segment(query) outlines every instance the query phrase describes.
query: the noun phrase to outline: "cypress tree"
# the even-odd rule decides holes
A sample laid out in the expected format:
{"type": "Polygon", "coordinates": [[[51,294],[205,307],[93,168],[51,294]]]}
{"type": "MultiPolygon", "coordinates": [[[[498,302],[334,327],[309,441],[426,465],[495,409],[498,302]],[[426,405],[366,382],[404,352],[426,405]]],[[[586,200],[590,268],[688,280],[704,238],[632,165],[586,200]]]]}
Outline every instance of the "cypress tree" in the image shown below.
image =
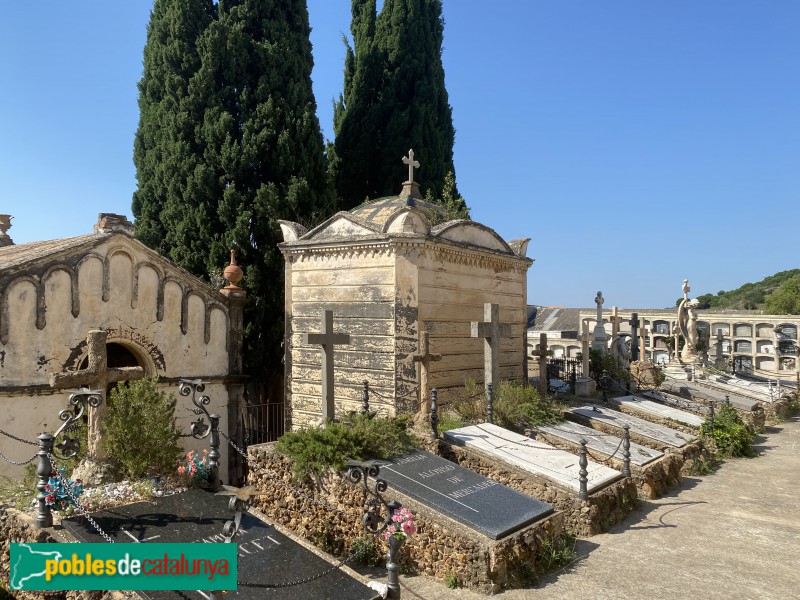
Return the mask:
{"type": "Polygon", "coordinates": [[[348,45],[345,66],[345,86],[335,111],[336,184],[338,193],[346,205],[353,206],[368,198],[397,194],[403,179],[403,167],[400,159],[411,147],[422,164],[419,173],[421,187],[429,198],[442,199],[448,195],[462,214],[468,211],[456,188],[453,149],[455,135],[445,82],[441,57],[444,25],[441,0],[385,0],[380,13],[376,15],[375,0],[353,0],[351,29],[354,43],[351,49],[348,45]],[[445,183],[449,172],[452,180],[445,183]]]}
{"type": "Polygon", "coordinates": [[[133,198],[139,238],[200,277],[225,264],[230,246],[235,248],[248,293],[245,315],[245,370],[262,380],[280,371],[284,308],[283,295],[284,261],[276,245],[283,240],[277,220],[284,219],[309,224],[318,222],[335,209],[311,81],[312,60],[309,21],[305,0],[222,0],[215,5],[209,0],[156,0],[145,50],[145,71],[140,88],[141,119],[135,143],[138,189],[133,198]],[[192,26],[177,24],[185,13],[198,14],[192,26]]]}
{"type": "Polygon", "coordinates": [[[134,141],[134,158],[138,187],[133,195],[132,208],[136,221],[136,236],[146,244],[198,275],[206,275],[208,271],[202,245],[208,235],[215,203],[193,179],[203,153],[196,136],[197,123],[202,121],[204,106],[191,97],[189,91],[190,81],[200,67],[200,58],[197,51],[197,40],[214,18],[215,8],[211,0],[156,0],[149,20],[143,64],[143,75],[138,85],[140,118],[134,141]]]}
{"type": "Polygon", "coordinates": [[[204,178],[218,196],[218,218],[228,231],[210,245],[210,254],[221,262],[229,244],[235,247],[245,274],[248,298],[245,314],[245,364],[251,374],[261,376],[281,370],[284,304],[283,295],[284,260],[276,245],[283,240],[277,220],[282,219],[315,224],[334,210],[333,194],[327,172],[323,140],[317,116],[311,81],[312,65],[309,20],[305,0],[221,0],[218,21],[212,23],[199,43],[203,66],[192,84],[192,96],[205,98],[208,104],[201,132],[205,149],[204,178]]]}

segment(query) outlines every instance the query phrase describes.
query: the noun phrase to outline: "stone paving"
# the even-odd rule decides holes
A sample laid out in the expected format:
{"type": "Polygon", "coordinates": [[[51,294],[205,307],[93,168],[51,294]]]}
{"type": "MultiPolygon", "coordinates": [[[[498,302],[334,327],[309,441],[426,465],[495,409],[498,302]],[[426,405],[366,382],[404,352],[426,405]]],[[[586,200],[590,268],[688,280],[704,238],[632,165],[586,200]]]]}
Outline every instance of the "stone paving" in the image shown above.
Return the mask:
{"type": "MultiPolygon", "coordinates": [[[[508,599],[587,600],[677,600],[685,598],[701,598],[715,600],[783,600],[800,597],[800,582],[797,565],[800,548],[800,418],[770,428],[759,440],[760,458],[729,460],[713,475],[688,478],[669,495],[657,500],[644,502],[642,507],[609,532],[578,542],[576,560],[571,567],[549,577],[536,588],[506,591],[499,597],[508,599]]],[[[487,597],[464,589],[450,590],[441,583],[422,577],[401,577],[402,597],[406,600],[474,600],[487,597]]]]}

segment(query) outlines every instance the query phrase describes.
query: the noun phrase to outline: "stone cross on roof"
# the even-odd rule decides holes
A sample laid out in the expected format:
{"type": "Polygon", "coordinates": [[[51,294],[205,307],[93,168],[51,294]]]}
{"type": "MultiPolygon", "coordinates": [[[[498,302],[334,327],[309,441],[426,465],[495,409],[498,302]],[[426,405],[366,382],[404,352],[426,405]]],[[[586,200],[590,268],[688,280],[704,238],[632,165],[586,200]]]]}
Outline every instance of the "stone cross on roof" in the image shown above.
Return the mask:
{"type": "Polygon", "coordinates": [[[429,337],[429,332],[423,330],[420,334],[420,341],[418,353],[412,355],[413,361],[420,363],[419,394],[420,405],[418,415],[424,415],[429,414],[430,410],[429,395],[428,397],[429,389],[428,379],[430,362],[442,360],[442,354],[430,354],[429,337]]]}
{"type": "Polygon", "coordinates": [[[108,331],[98,330],[91,330],[87,336],[88,356],[88,365],[86,369],[49,374],[49,382],[52,387],[58,389],[75,388],[86,386],[100,390],[102,400],[99,407],[89,407],[88,426],[88,455],[90,459],[104,459],[103,435],[101,425],[108,411],[107,396],[107,386],[111,383],[129,380],[136,380],[144,378],[144,370],[140,367],[108,368],[108,360],[106,344],[108,335],[108,331]]]}
{"type": "Polygon", "coordinates": [[[404,164],[408,165],[409,171],[408,182],[413,184],[414,178],[414,168],[420,168],[420,163],[414,159],[414,153],[413,149],[410,149],[407,157],[403,157],[402,160],[404,164]]]}
{"type": "Polygon", "coordinates": [[[494,303],[484,303],[484,322],[471,322],[471,338],[484,338],[484,359],[485,385],[491,384],[496,385],[499,381],[500,338],[511,336],[511,328],[510,324],[499,322],[499,305],[494,303]]]}
{"type": "Polygon", "coordinates": [[[322,346],[322,417],[323,423],[333,419],[335,415],[334,390],[334,345],[350,344],[350,338],[348,334],[337,334],[333,332],[333,311],[324,309],[321,324],[321,333],[302,333],[302,344],[317,344],[322,346]]]}

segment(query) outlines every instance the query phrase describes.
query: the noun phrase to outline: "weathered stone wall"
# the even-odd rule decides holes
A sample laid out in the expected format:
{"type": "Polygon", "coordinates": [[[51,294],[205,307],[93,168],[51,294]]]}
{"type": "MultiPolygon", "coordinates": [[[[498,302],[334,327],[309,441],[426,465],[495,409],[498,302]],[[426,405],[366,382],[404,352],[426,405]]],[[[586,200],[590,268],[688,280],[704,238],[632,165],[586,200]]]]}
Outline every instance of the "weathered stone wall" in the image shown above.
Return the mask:
{"type": "Polygon", "coordinates": [[[334,356],[334,379],[336,383],[336,410],[338,414],[360,408],[363,382],[367,381],[376,393],[371,400],[371,408],[383,416],[394,414],[394,404],[377,396],[393,397],[395,378],[394,364],[395,296],[394,250],[386,243],[359,248],[337,248],[286,256],[288,281],[286,288],[287,337],[286,368],[287,406],[291,406],[291,424],[294,429],[317,423],[321,416],[321,348],[317,345],[303,345],[302,333],[319,333],[323,310],[332,310],[334,314],[334,332],[350,334],[350,344],[336,346],[334,356]]]}
{"type": "Polygon", "coordinates": [[[501,379],[520,381],[525,375],[525,342],[527,267],[517,258],[483,255],[463,248],[440,244],[426,250],[419,259],[419,325],[430,333],[431,351],[442,355],[442,360],[431,363],[429,384],[438,389],[441,401],[446,402],[452,389],[462,388],[466,379],[484,382],[484,340],[471,337],[471,322],[484,321],[484,303],[499,304],[500,322],[511,324],[511,337],[500,339],[499,373],[501,379]]]}
{"type": "MultiPolygon", "coordinates": [[[[406,572],[423,574],[441,579],[454,574],[461,585],[489,593],[498,592],[504,585],[513,585],[521,562],[527,565],[526,571],[537,576],[542,573],[544,548],[559,548],[564,527],[563,516],[558,513],[496,542],[437,512],[393,490],[389,490],[386,496],[397,500],[414,512],[418,533],[405,544],[402,553],[402,564],[406,572]]],[[[335,475],[325,477],[321,486],[292,482],[290,461],[274,454],[274,444],[263,444],[249,448],[250,464],[258,467],[249,475],[249,482],[264,494],[256,498],[255,507],[271,519],[327,551],[342,555],[349,554],[352,542],[363,533],[361,522],[366,498],[360,485],[356,486],[335,475]]]]}
{"type": "MultiPolygon", "coordinates": [[[[83,242],[70,245],[70,239],[45,243],[63,243],[63,251],[52,255],[27,252],[19,264],[0,270],[0,406],[6,416],[2,429],[33,442],[42,431],[54,432],[61,424],[57,413],[66,406],[68,394],[51,388],[48,381],[50,374],[79,369],[87,354],[87,333],[99,327],[109,332],[107,343],[122,346],[133,355],[147,376],[159,376],[161,389],[175,393],[179,377],[200,378],[211,383],[205,392],[212,398],[211,408],[222,414],[221,429],[228,432],[229,411],[233,424],[238,413],[240,386],[230,375],[229,347],[234,354],[236,341],[232,339],[228,298],[124,234],[98,235],[81,236],[83,242]]],[[[15,460],[27,460],[36,449],[0,435],[0,451],[15,460]]],[[[187,409],[192,407],[189,398],[178,397],[177,415],[181,426],[195,418],[187,409]]],[[[20,478],[24,469],[3,463],[3,473],[20,478]]],[[[227,449],[223,447],[222,472],[228,473],[227,449]]],[[[18,252],[25,251],[25,245],[13,248],[18,252]]]]}

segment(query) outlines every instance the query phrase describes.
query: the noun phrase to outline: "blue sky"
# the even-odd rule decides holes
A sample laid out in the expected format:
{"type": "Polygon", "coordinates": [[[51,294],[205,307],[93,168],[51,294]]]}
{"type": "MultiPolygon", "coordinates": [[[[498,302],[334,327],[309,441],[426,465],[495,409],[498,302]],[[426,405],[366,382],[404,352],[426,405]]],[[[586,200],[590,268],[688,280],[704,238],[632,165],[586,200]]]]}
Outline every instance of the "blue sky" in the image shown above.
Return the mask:
{"type": "MultiPolygon", "coordinates": [[[[660,307],[671,305],[681,294],[681,281],[689,277],[693,295],[731,289],[782,270],[799,267],[796,236],[800,221],[800,3],[795,0],[548,1],[532,0],[444,0],[445,36],[443,59],[456,132],[455,160],[458,185],[475,218],[508,239],[530,237],[529,303],[592,307],[596,290],[603,290],[607,306],[660,307]]],[[[16,243],[89,233],[99,211],[131,215],[130,202],[136,183],[131,151],[138,118],[137,90],[151,0],[82,0],[71,3],[8,3],[0,20],[0,211],[15,215],[10,234],[16,243]]],[[[309,0],[315,61],[314,86],[324,136],[332,137],[332,101],[341,92],[344,50],[340,34],[349,31],[349,0],[309,0]]],[[[398,160],[398,183],[406,172],[398,160]]]]}

